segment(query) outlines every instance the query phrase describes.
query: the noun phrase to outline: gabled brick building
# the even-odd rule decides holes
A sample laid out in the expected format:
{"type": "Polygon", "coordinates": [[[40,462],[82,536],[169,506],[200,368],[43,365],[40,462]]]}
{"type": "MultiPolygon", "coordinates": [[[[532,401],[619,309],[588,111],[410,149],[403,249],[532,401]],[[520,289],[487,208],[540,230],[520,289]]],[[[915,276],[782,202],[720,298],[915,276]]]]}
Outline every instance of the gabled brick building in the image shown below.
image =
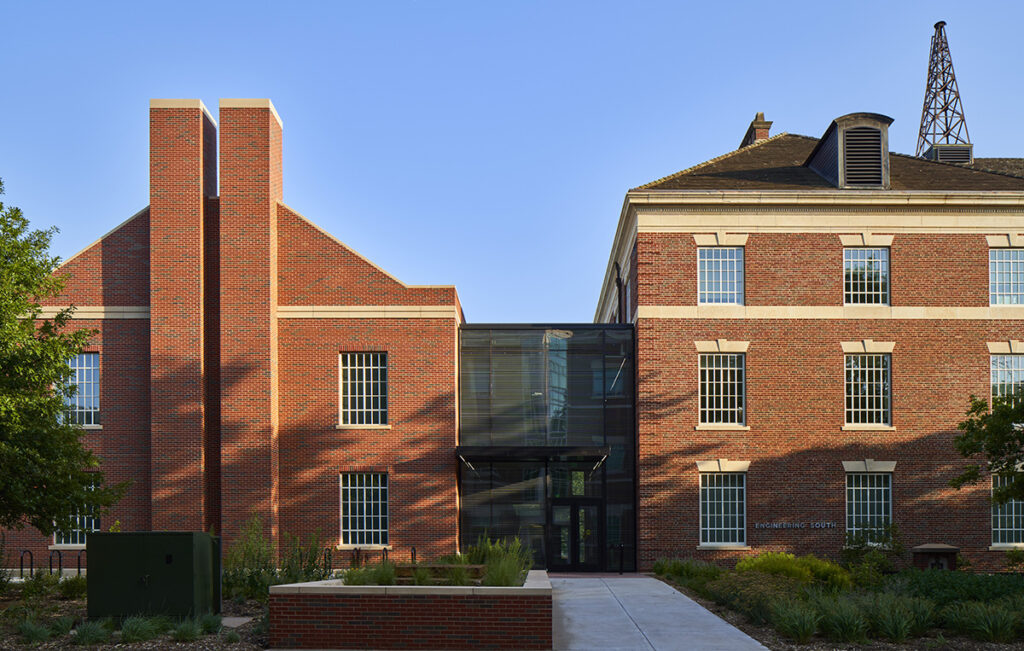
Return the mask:
{"type": "MultiPolygon", "coordinates": [[[[150,205],[67,261],[57,271],[68,278],[63,294],[52,301],[53,308],[73,304],[78,308],[71,326],[99,331],[77,363],[81,396],[74,411],[111,482],[132,481],[128,494],[101,524],[83,515],[78,524],[85,529],[108,528],[116,519],[124,530],[210,530],[227,533],[227,543],[254,512],[270,533],[306,534],[318,530],[330,541],[338,537],[341,500],[348,500],[352,545],[378,549],[394,538],[428,556],[455,550],[458,512],[455,479],[457,336],[463,315],[454,286],[409,286],[386,273],[282,203],[282,122],[269,100],[221,100],[218,126],[199,100],[152,100],[150,110],[150,205]]],[[[44,560],[49,546],[74,550],[84,544],[84,532],[68,532],[51,540],[27,530],[7,534],[9,550],[31,549],[44,560]]]]}
{"type": "Polygon", "coordinates": [[[1013,503],[992,511],[987,485],[957,492],[947,482],[965,465],[951,445],[971,395],[1001,394],[1024,382],[1024,178],[998,170],[1019,170],[1018,159],[979,159],[962,166],[888,153],[889,117],[864,112],[835,119],[820,139],[787,134],[769,137],[770,123],[759,113],[737,150],[627,192],[594,320],[637,325],[638,513],[640,567],[648,567],[658,556],[683,554],[716,560],[769,549],[836,555],[849,533],[872,537],[877,529],[895,523],[907,548],[929,543],[953,544],[979,567],[1004,567],[1003,549],[1024,544],[1024,504],[1013,503]]]}

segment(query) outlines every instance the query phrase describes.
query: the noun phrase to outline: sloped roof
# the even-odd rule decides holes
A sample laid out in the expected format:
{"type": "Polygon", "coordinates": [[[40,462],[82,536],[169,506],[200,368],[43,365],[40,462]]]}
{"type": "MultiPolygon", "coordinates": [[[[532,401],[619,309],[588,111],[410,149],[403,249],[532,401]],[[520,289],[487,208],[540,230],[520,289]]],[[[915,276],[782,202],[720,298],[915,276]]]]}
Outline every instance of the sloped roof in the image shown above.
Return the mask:
{"type": "MultiPolygon", "coordinates": [[[[636,188],[636,190],[830,190],[843,192],[803,164],[818,142],[817,138],[783,133],[758,143],[753,144],[636,188]]],[[[929,161],[906,155],[890,153],[890,185],[893,190],[950,191],[1024,191],[1024,159],[979,159],[970,167],[929,161]],[[1017,176],[1005,170],[1019,170],[1017,176]]]]}

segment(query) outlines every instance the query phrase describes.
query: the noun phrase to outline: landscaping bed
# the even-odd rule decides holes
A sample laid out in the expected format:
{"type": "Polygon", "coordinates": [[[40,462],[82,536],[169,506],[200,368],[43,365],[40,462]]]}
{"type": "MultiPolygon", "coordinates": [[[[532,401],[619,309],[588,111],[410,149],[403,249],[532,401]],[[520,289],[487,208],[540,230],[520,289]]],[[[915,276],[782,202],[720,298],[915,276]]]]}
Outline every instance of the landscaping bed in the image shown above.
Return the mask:
{"type": "Polygon", "coordinates": [[[550,649],[552,645],[552,589],[545,571],[530,571],[522,586],[394,585],[350,585],[339,579],[270,587],[270,646],[277,648],[420,649],[550,649]]]}
{"type": "Polygon", "coordinates": [[[771,649],[999,649],[1024,647],[1024,576],[1013,574],[984,575],[965,572],[907,570],[897,573],[885,573],[858,565],[852,566],[852,572],[834,563],[808,556],[798,559],[786,554],[765,554],[744,559],[732,570],[692,559],[660,560],[655,565],[655,574],[771,649]]]}
{"type": "Polygon", "coordinates": [[[0,649],[126,648],[135,649],[161,649],[171,647],[183,649],[228,649],[240,651],[266,648],[267,638],[267,621],[264,607],[256,602],[226,602],[223,616],[253,617],[251,621],[235,629],[223,628],[220,616],[211,615],[197,619],[179,620],[161,617],[133,617],[120,621],[108,619],[89,622],[86,617],[85,576],[61,580],[42,572],[26,582],[0,582],[0,649]]]}

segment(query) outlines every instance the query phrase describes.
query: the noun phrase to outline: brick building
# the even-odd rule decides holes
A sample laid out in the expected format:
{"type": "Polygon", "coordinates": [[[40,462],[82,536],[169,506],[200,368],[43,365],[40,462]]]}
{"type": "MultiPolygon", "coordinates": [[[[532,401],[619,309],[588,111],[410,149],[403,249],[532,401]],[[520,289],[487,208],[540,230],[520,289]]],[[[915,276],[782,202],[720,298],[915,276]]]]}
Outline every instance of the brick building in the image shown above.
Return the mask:
{"type": "Polygon", "coordinates": [[[150,112],[150,205],[62,265],[68,284],[49,309],[76,304],[74,325],[99,331],[75,364],[80,392],[72,411],[111,481],[132,480],[128,495],[101,521],[81,513],[75,529],[48,539],[28,530],[7,534],[11,550],[81,549],[88,532],[119,521],[124,530],[218,530],[230,541],[254,512],[274,538],[319,531],[344,551],[390,549],[397,558],[447,554],[485,534],[521,536],[542,566],[573,570],[644,569],[664,554],[722,559],[769,549],[835,555],[850,533],[868,537],[895,523],[908,547],[926,543],[956,544],[980,567],[1000,567],[1002,548],[1024,544],[1024,506],[1014,503],[992,511],[985,486],[954,492],[947,482],[963,465],[951,443],[970,396],[1004,392],[1024,381],[1024,179],[1017,160],[980,159],[957,165],[888,153],[888,117],[862,113],[836,118],[821,138],[769,133],[771,123],[757,116],[738,150],[627,192],[593,324],[466,325],[454,286],[406,286],[289,208],[282,201],[282,123],[269,100],[221,100],[218,125],[198,100],[152,100],[150,112]]]}
{"type": "Polygon", "coordinates": [[[769,133],[770,124],[759,113],[737,150],[627,192],[603,286],[595,321],[635,323],[637,343],[638,522],[640,565],[647,568],[658,556],[684,554],[713,560],[767,550],[836,555],[849,533],[872,537],[880,527],[895,523],[907,548],[926,543],[954,544],[978,567],[1003,567],[1002,548],[1024,544],[1024,505],[1015,502],[992,511],[987,486],[955,491],[947,483],[964,465],[951,444],[972,395],[1000,394],[1024,382],[1024,184],[1018,159],[979,159],[957,166],[888,152],[889,117],[861,112],[834,119],[821,138],[769,133]]]}
{"type": "Polygon", "coordinates": [[[269,100],[221,100],[218,126],[199,100],[152,100],[150,110],[150,205],[67,261],[57,271],[69,278],[62,295],[52,301],[53,307],[75,304],[73,326],[99,330],[78,360],[79,399],[73,411],[110,482],[132,481],[127,495],[101,523],[83,513],[75,530],[47,539],[29,530],[8,533],[9,550],[29,549],[44,560],[51,545],[72,554],[83,545],[86,532],[119,521],[123,530],[210,530],[227,533],[227,543],[254,512],[271,534],[320,532],[334,540],[345,501],[345,545],[379,548],[395,540],[428,556],[455,550],[458,514],[455,475],[457,336],[463,313],[453,286],[408,286],[386,273],[282,203],[282,122],[269,100]]]}

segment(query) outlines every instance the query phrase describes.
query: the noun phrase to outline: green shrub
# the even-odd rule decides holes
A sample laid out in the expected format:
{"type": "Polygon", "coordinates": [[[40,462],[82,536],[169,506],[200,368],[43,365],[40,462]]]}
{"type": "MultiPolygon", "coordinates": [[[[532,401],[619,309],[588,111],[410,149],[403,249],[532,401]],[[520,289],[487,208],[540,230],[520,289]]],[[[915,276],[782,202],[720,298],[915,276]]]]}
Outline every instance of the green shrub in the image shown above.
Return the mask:
{"type": "Polygon", "coordinates": [[[800,644],[807,643],[816,633],[821,617],[814,608],[802,602],[794,600],[783,600],[773,604],[771,608],[771,623],[779,633],[788,637],[800,644]]]}
{"type": "Polygon", "coordinates": [[[788,576],[797,580],[801,583],[809,583],[814,579],[811,572],[807,567],[800,565],[793,554],[778,552],[766,552],[753,556],[749,556],[742,559],[736,565],[736,571],[742,573],[754,571],[769,574],[788,576]]]}
{"type": "Polygon", "coordinates": [[[110,630],[100,621],[88,621],[79,625],[75,630],[74,641],[76,645],[90,645],[104,643],[110,638],[110,630]]]}
{"type": "Polygon", "coordinates": [[[159,615],[148,618],[157,631],[159,635],[168,632],[173,629],[176,623],[171,617],[164,615],[159,615]]]}
{"type": "Polygon", "coordinates": [[[69,600],[76,600],[85,598],[88,590],[87,579],[85,575],[66,578],[60,581],[58,585],[58,591],[62,599],[69,600]]]}
{"type": "Polygon", "coordinates": [[[523,546],[521,541],[517,538],[502,540],[492,540],[481,536],[475,544],[470,546],[463,556],[469,564],[481,564],[487,566],[483,580],[485,585],[521,585],[526,572],[533,566],[533,555],[530,549],[523,546]]]}
{"type": "Polygon", "coordinates": [[[37,572],[22,584],[22,599],[32,599],[43,598],[53,595],[57,590],[60,580],[59,575],[42,572],[37,572]]]}
{"type": "Polygon", "coordinates": [[[198,621],[191,618],[183,620],[171,630],[171,638],[177,642],[189,642],[197,640],[201,635],[201,629],[198,621]]]}
{"type": "Polygon", "coordinates": [[[943,612],[943,619],[946,627],[956,632],[969,635],[979,640],[995,642],[1007,642],[1013,639],[1020,624],[1019,615],[1001,604],[976,602],[960,602],[946,607],[943,612]]]}
{"type": "Polygon", "coordinates": [[[833,562],[808,555],[798,558],[791,554],[776,552],[766,552],[755,556],[743,558],[736,565],[737,572],[757,571],[762,573],[789,576],[805,584],[816,582],[823,584],[834,590],[850,589],[852,583],[849,573],[841,567],[833,562]]]}
{"type": "Polygon", "coordinates": [[[787,599],[798,592],[801,584],[799,580],[789,576],[774,574],[767,574],[756,571],[748,571],[741,573],[728,573],[706,584],[705,589],[708,596],[719,604],[725,605],[743,614],[754,623],[761,624],[769,622],[771,618],[771,605],[776,602],[787,599]]]}
{"type": "Polygon", "coordinates": [[[148,641],[160,635],[161,631],[158,623],[151,618],[136,616],[132,616],[124,619],[121,626],[121,641],[129,643],[148,641]]]}
{"type": "Polygon", "coordinates": [[[1016,595],[1024,596],[1024,575],[1010,574],[994,574],[990,575],[960,572],[925,570],[915,570],[903,571],[898,575],[889,579],[888,584],[899,582],[904,592],[910,595],[928,598],[937,603],[950,604],[969,601],[990,602],[1010,598],[1016,595]]]}
{"type": "Polygon", "coordinates": [[[927,634],[934,626],[936,622],[936,608],[934,602],[928,599],[913,597],[904,598],[904,603],[912,619],[910,636],[915,637],[921,637],[927,634]]]}
{"type": "Polygon", "coordinates": [[[395,564],[389,561],[384,561],[370,568],[373,585],[394,585],[396,581],[396,573],[395,564]]]}
{"type": "Polygon", "coordinates": [[[43,625],[37,623],[31,619],[24,619],[17,626],[18,633],[22,641],[29,643],[37,643],[45,641],[50,637],[51,632],[49,628],[43,625]]]}
{"type": "Polygon", "coordinates": [[[310,534],[304,543],[300,538],[287,533],[283,535],[283,551],[280,569],[274,583],[293,583],[324,580],[332,574],[331,557],[325,546],[319,531],[310,534]]]}
{"type": "Polygon", "coordinates": [[[254,514],[245,524],[240,536],[228,549],[224,558],[223,581],[223,592],[226,597],[231,598],[237,596],[264,601],[268,598],[270,585],[274,585],[277,575],[274,559],[273,545],[265,535],[260,518],[254,514]]]}
{"type": "Polygon", "coordinates": [[[486,586],[518,586],[523,584],[524,576],[524,571],[519,559],[511,556],[507,556],[497,558],[488,563],[485,574],[482,579],[482,584],[486,586]]]}
{"type": "Polygon", "coordinates": [[[50,622],[49,627],[51,634],[58,637],[68,634],[72,629],[75,622],[75,618],[71,616],[63,616],[55,619],[50,622]]]}
{"type": "Polygon", "coordinates": [[[219,633],[222,627],[222,619],[220,615],[208,613],[201,616],[199,620],[199,624],[203,635],[209,635],[219,633]]]}
{"type": "Polygon", "coordinates": [[[839,642],[860,642],[866,639],[869,628],[868,620],[860,607],[852,597],[844,596],[820,598],[814,601],[813,606],[821,617],[819,627],[823,634],[830,639],[839,642]]]}
{"type": "Polygon", "coordinates": [[[799,566],[806,568],[811,574],[815,582],[823,584],[834,590],[846,590],[852,587],[853,583],[849,572],[834,562],[818,558],[810,554],[798,558],[797,562],[799,566]]]}
{"type": "Polygon", "coordinates": [[[907,610],[893,603],[894,607],[877,609],[871,616],[871,630],[877,633],[881,636],[898,644],[902,643],[910,636],[910,632],[913,625],[913,618],[907,610]]]}
{"type": "Polygon", "coordinates": [[[846,543],[840,552],[840,561],[841,565],[851,570],[856,566],[867,563],[883,574],[892,573],[895,569],[895,564],[902,554],[904,549],[897,525],[893,524],[879,529],[866,531],[855,534],[847,534],[846,543]]]}
{"type": "Polygon", "coordinates": [[[358,567],[354,567],[344,571],[343,578],[345,585],[368,585],[373,583],[373,577],[369,568],[358,567]]]}
{"type": "Polygon", "coordinates": [[[471,582],[468,570],[464,567],[460,566],[454,566],[446,569],[445,574],[445,582],[447,585],[458,586],[462,586],[471,585],[471,582]]]}
{"type": "Polygon", "coordinates": [[[233,644],[239,643],[241,641],[241,637],[237,630],[232,629],[228,629],[223,633],[223,638],[226,643],[233,644]]]}
{"type": "Polygon", "coordinates": [[[413,585],[433,585],[432,575],[429,569],[417,567],[412,572],[413,585]]]}

